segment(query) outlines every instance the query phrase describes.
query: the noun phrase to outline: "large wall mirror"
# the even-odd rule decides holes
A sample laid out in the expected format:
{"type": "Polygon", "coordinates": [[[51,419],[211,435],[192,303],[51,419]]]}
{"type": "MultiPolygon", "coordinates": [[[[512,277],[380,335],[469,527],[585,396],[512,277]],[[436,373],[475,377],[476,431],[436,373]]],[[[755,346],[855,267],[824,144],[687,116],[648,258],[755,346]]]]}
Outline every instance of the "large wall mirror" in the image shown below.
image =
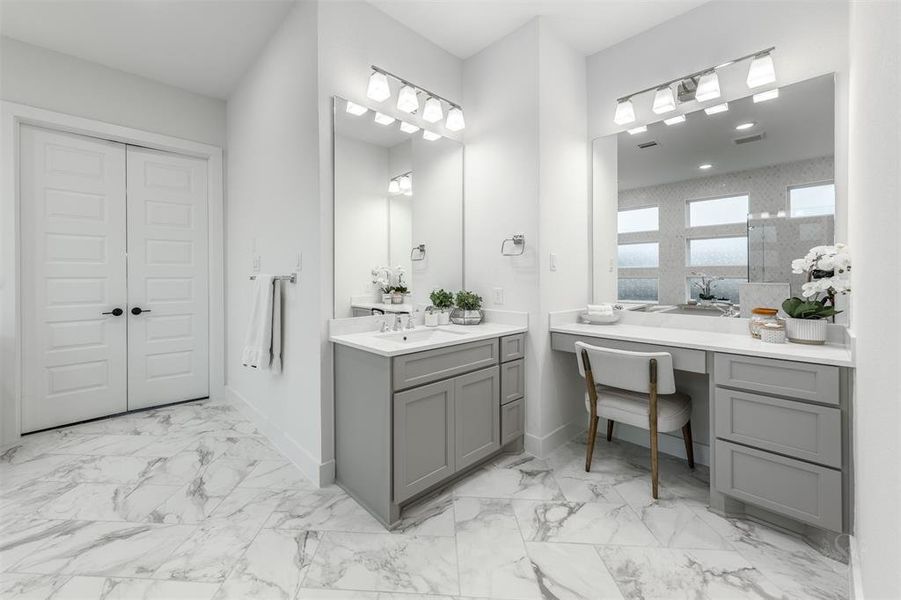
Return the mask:
{"type": "Polygon", "coordinates": [[[335,318],[387,313],[408,313],[429,302],[429,294],[436,288],[455,290],[463,288],[463,145],[445,137],[424,135],[423,131],[340,98],[334,98],[334,172],[335,318]],[[391,287],[401,288],[400,292],[385,293],[391,287]]]}
{"type": "Polygon", "coordinates": [[[749,97],[689,113],[683,122],[668,125],[662,122],[594,141],[594,201],[593,272],[595,301],[637,305],[632,309],[690,314],[746,316],[754,306],[778,307],[786,296],[799,294],[803,276],[791,273],[791,260],[803,257],[812,246],[834,244],[836,212],[834,177],[834,77],[827,75],[780,88],[777,96],[765,99],[749,97]]]}

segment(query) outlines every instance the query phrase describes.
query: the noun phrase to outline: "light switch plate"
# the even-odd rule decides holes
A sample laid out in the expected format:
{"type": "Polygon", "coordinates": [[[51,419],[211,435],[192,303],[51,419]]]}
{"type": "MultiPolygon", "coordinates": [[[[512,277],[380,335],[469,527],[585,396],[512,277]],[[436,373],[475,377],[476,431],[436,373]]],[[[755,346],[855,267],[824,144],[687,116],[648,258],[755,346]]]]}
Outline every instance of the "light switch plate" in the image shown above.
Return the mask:
{"type": "Polygon", "coordinates": [[[503,288],[498,287],[494,289],[494,305],[504,305],[504,292],[503,288]]]}
{"type": "Polygon", "coordinates": [[[550,271],[557,271],[558,267],[558,255],[555,253],[549,253],[549,267],[550,271]]]}

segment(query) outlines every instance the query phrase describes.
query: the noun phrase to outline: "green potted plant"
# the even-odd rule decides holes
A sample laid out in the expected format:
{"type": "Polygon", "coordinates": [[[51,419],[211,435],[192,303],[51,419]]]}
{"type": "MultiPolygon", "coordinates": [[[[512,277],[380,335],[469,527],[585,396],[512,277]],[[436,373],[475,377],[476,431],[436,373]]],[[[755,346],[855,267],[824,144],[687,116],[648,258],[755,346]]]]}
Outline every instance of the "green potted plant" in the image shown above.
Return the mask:
{"type": "Polygon", "coordinates": [[[448,325],[450,318],[451,310],[454,304],[454,294],[443,289],[438,289],[431,292],[430,299],[432,305],[437,311],[438,325],[448,325]]]}
{"type": "Polygon", "coordinates": [[[454,324],[463,325],[478,325],[484,316],[481,310],[482,300],[481,296],[469,291],[462,290],[456,293],[455,302],[455,308],[452,313],[450,319],[454,324]]]}
{"type": "Polygon", "coordinates": [[[794,297],[785,300],[781,306],[786,315],[786,337],[792,342],[810,344],[825,344],[827,337],[827,320],[841,312],[835,308],[835,296],[850,293],[850,273],[851,265],[850,256],[844,243],[833,246],[819,246],[812,248],[804,258],[792,261],[792,271],[796,274],[806,273],[806,281],[802,286],[802,298],[794,297]]]}

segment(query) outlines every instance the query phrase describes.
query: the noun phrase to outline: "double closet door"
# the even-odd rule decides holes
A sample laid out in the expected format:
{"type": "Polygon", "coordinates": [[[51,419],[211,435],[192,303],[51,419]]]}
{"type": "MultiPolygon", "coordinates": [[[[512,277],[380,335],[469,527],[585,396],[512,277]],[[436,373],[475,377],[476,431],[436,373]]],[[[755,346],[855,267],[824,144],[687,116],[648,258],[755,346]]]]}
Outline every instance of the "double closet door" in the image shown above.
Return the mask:
{"type": "Polygon", "coordinates": [[[22,125],[20,132],[21,343],[22,355],[22,433],[158,405],[209,396],[208,339],[208,214],[206,161],[100,139],[22,125]]]}

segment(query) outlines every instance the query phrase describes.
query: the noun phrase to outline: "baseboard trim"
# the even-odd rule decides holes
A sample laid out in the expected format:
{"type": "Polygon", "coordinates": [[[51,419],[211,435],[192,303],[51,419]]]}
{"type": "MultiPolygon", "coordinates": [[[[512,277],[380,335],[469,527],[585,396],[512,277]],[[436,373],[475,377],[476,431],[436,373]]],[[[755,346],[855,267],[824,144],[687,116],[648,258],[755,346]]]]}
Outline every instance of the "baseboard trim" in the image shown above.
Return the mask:
{"type": "MultiPolygon", "coordinates": [[[[639,428],[617,423],[614,430],[614,438],[625,441],[648,448],[650,447],[649,431],[639,428]]],[[[658,451],[662,453],[683,459],[687,459],[683,440],[681,436],[670,435],[665,433],[658,436],[658,451]]],[[[695,442],[693,444],[695,462],[706,466],[710,464],[710,452],[709,445],[695,442]]],[[[599,436],[606,431],[606,421],[602,419],[598,426],[599,436]]]]}
{"type": "Polygon", "coordinates": [[[577,420],[574,420],[569,423],[562,425],[547,435],[542,437],[537,436],[527,433],[524,437],[524,447],[525,451],[539,458],[545,458],[556,449],[576,437],[579,433],[583,424],[577,420]]]}
{"type": "Polygon", "coordinates": [[[225,400],[234,406],[257,427],[260,432],[291,462],[295,465],[308,480],[321,487],[334,483],[335,466],[334,459],[323,463],[313,456],[279,426],[261,412],[246,398],[231,387],[225,386],[225,400]]]}
{"type": "Polygon", "coordinates": [[[859,549],[856,536],[851,535],[849,538],[849,567],[848,572],[850,596],[850,600],[864,600],[862,577],[859,566],[860,560],[859,549]]]}

